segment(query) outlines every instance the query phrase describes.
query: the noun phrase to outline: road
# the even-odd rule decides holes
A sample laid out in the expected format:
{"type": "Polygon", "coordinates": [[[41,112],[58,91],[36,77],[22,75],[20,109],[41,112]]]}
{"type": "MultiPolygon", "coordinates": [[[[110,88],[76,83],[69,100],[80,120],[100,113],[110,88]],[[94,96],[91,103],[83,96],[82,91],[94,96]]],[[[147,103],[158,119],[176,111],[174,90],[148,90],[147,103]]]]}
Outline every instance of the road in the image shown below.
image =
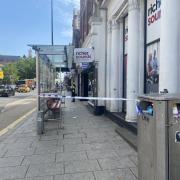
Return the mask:
{"type": "Polygon", "coordinates": [[[36,94],[35,92],[32,92],[28,93],[16,93],[16,95],[15,96],[5,97],[0,97],[0,131],[5,128],[12,123],[36,107],[36,94]]]}

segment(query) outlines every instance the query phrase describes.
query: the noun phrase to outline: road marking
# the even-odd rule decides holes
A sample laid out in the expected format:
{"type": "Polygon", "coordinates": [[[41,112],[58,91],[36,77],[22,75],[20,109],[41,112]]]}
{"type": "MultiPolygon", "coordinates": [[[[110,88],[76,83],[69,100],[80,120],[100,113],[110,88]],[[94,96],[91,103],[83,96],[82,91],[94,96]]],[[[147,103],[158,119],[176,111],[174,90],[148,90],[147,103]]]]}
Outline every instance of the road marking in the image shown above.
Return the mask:
{"type": "Polygon", "coordinates": [[[36,101],[36,99],[34,98],[29,99],[31,98],[26,98],[28,99],[23,99],[19,100],[9,103],[4,107],[6,108],[12,106],[21,105],[25,103],[26,103],[28,102],[26,101],[30,101],[28,103],[31,103],[32,101],[36,101]]]}
{"type": "Polygon", "coordinates": [[[28,116],[36,110],[36,108],[33,109],[18,119],[12,123],[2,130],[0,132],[0,136],[4,135],[6,133],[10,130],[14,128],[15,126],[21,122],[26,118],[28,117],[26,116],[28,116]]]}

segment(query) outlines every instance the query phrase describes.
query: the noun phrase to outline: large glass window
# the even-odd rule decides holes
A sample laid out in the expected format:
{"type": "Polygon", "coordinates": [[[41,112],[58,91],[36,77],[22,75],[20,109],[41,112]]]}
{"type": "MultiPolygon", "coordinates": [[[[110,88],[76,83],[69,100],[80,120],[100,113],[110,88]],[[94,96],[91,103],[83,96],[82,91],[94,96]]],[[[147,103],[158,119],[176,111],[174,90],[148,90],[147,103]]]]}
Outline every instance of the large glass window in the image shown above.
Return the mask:
{"type": "Polygon", "coordinates": [[[155,93],[159,91],[159,70],[160,62],[159,64],[160,56],[160,30],[161,10],[161,0],[147,0],[145,4],[145,30],[146,28],[145,49],[145,93],[155,93]]]}

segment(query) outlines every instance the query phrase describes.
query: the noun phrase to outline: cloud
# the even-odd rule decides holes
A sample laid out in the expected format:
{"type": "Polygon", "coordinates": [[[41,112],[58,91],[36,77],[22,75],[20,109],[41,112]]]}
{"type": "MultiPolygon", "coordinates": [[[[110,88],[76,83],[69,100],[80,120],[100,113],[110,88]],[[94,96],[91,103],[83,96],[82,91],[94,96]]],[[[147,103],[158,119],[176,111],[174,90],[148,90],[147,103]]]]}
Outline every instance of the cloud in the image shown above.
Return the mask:
{"type": "Polygon", "coordinates": [[[61,40],[64,39],[68,43],[72,41],[72,29],[73,11],[75,9],[79,9],[80,4],[80,0],[54,0],[54,18],[57,35],[58,34],[60,35],[58,36],[61,40]]]}
{"type": "Polygon", "coordinates": [[[65,25],[68,25],[66,24],[72,25],[73,11],[73,9],[79,9],[80,4],[80,0],[55,0],[54,7],[54,13],[56,17],[56,21],[59,22],[64,22],[65,25]]]}
{"type": "Polygon", "coordinates": [[[62,36],[66,38],[72,38],[72,29],[66,29],[68,30],[61,31],[60,35],[61,33],[61,37],[62,36]]]}
{"type": "Polygon", "coordinates": [[[59,23],[62,23],[66,26],[70,26],[72,25],[72,21],[73,17],[72,11],[70,12],[63,9],[58,6],[55,7],[55,13],[54,11],[55,15],[55,21],[59,23]]]}
{"type": "Polygon", "coordinates": [[[80,6],[80,0],[57,0],[55,1],[60,2],[67,6],[73,6],[75,8],[79,8],[80,6]]]}

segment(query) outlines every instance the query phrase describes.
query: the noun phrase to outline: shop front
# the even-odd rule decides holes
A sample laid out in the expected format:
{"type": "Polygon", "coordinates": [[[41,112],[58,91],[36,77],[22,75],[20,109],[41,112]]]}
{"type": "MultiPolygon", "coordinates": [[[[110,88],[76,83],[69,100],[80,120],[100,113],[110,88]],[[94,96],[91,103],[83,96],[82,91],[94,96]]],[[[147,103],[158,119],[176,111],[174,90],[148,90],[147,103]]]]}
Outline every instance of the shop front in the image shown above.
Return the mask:
{"type": "Polygon", "coordinates": [[[155,93],[159,92],[159,76],[160,56],[160,34],[161,14],[161,0],[147,0],[145,4],[145,58],[144,56],[145,62],[145,93],[149,94],[150,93],[155,93]]]}

